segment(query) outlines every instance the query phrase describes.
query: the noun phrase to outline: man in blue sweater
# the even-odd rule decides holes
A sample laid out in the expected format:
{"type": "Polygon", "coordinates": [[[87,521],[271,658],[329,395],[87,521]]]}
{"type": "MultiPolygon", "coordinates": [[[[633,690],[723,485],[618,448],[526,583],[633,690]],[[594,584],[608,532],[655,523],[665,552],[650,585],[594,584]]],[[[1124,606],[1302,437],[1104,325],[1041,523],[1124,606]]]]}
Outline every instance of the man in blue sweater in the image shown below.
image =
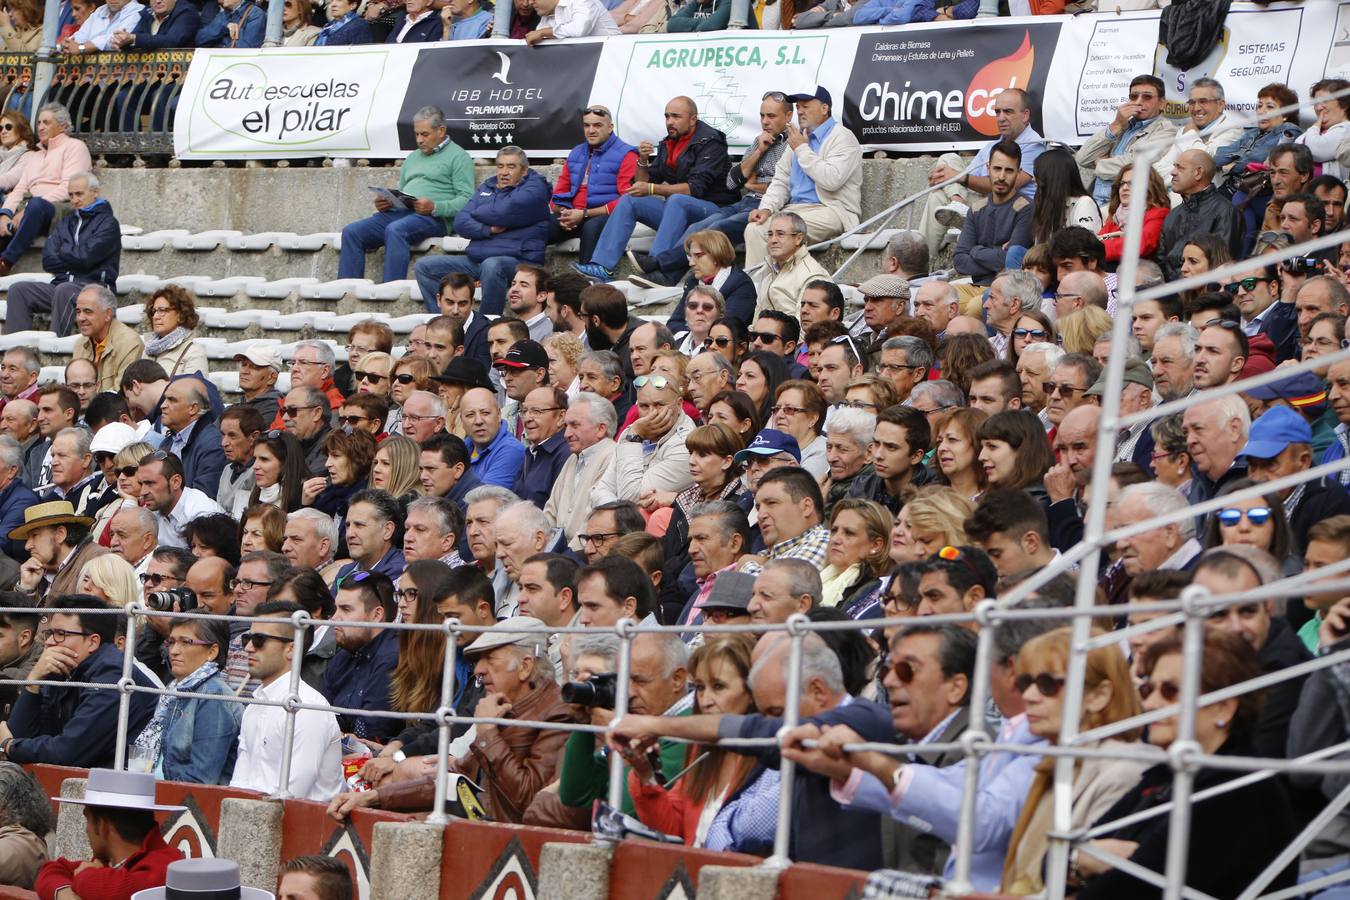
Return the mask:
{"type": "Polygon", "coordinates": [[[503,312],[508,285],[520,260],[543,266],[550,225],[549,203],[551,191],[548,181],[530,168],[526,153],[518,147],[510,146],[497,151],[496,175],[487,179],[454,218],[454,233],[471,240],[466,254],[427,256],[415,265],[415,277],[429,309],[436,305],[441,281],[450,272],[461,272],[482,281],[481,314],[495,317],[503,312]]]}
{"type": "Polygon", "coordinates": [[[957,243],[954,260],[956,270],[961,274],[970,276],[975,284],[988,285],[1005,268],[1010,247],[1030,247],[1032,243],[1032,225],[1033,201],[1017,193],[1017,182],[1023,150],[1015,141],[1004,139],[995,144],[990,154],[988,166],[991,190],[989,203],[967,216],[957,243]]]}

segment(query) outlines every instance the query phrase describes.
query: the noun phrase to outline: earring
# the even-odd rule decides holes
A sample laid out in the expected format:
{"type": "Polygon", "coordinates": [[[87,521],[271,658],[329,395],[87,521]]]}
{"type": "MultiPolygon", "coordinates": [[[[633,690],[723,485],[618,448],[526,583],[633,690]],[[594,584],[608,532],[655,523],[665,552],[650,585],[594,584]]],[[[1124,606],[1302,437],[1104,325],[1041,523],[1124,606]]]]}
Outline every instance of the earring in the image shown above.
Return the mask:
{"type": "Polygon", "coordinates": [[[1224,719],[1220,719],[1215,721],[1215,726],[1220,729],[1225,729],[1229,723],[1224,719]]]}

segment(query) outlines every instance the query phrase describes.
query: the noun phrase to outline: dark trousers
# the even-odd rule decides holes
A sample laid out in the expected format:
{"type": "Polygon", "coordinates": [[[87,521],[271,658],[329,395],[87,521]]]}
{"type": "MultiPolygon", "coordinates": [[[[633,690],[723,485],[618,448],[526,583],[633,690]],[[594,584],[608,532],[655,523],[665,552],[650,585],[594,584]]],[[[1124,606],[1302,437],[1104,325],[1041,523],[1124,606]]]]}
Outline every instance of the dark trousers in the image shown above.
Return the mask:
{"type": "Polygon", "coordinates": [[[72,332],[75,299],[84,286],[69,281],[54,285],[49,283],[33,282],[17,282],[11,286],[8,292],[6,316],[3,325],[3,334],[33,330],[33,312],[50,313],[51,330],[58,336],[66,336],[72,332]]]}
{"type": "Polygon", "coordinates": [[[46,200],[33,196],[27,201],[18,227],[0,256],[12,266],[16,264],[24,252],[33,245],[37,237],[46,234],[56,214],[56,207],[46,200]]]}
{"type": "Polygon", "coordinates": [[[550,223],[549,243],[554,244],[569,240],[575,237],[580,239],[579,263],[591,263],[592,256],[608,218],[606,215],[587,218],[578,228],[571,230],[564,229],[558,222],[555,216],[550,223]]]}

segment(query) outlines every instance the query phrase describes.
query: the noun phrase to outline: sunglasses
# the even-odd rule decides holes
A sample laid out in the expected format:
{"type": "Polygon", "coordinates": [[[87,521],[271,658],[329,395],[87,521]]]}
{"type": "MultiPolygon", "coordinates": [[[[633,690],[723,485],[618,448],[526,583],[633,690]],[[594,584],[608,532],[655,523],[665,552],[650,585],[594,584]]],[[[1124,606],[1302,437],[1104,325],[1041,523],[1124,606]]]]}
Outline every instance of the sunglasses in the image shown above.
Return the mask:
{"type": "Polygon", "coordinates": [[[611,117],[611,113],[607,108],[600,106],[591,106],[593,107],[588,107],[583,110],[583,115],[591,115],[600,116],[608,118],[611,117]]]}
{"type": "Polygon", "coordinates": [[[831,342],[833,344],[840,344],[847,343],[852,352],[855,359],[861,361],[862,356],[850,335],[846,334],[834,337],[831,342]]]}
{"type": "Polygon", "coordinates": [[[1034,676],[1024,673],[1016,676],[1014,680],[1014,687],[1019,694],[1023,694],[1034,684],[1041,695],[1047,698],[1053,698],[1059,695],[1066,683],[1065,678],[1047,673],[1041,673],[1034,676]]]}
{"type": "Polygon", "coordinates": [[[910,684],[915,679],[916,673],[911,663],[905,660],[901,660],[893,663],[891,668],[898,680],[904,684],[910,684]]]}
{"type": "Polygon", "coordinates": [[[633,383],[636,388],[641,388],[650,385],[660,390],[672,386],[671,382],[666,376],[657,374],[639,376],[635,378],[633,383]]]}
{"type": "Polygon", "coordinates": [[[317,409],[318,405],[306,405],[304,406],[285,406],[281,407],[281,413],[284,418],[297,418],[302,410],[317,409]]]}
{"type": "Polygon", "coordinates": [[[1269,507],[1254,507],[1246,510],[1234,508],[1226,508],[1219,510],[1218,517],[1220,524],[1227,527],[1237,526],[1245,515],[1248,522],[1257,527],[1265,524],[1271,519],[1272,511],[1269,507]]]}
{"type": "Polygon", "coordinates": [[[762,100],[772,100],[776,102],[786,102],[787,96],[784,92],[778,91],[769,91],[762,96],[762,100]]]}
{"type": "Polygon", "coordinates": [[[1013,335],[1018,338],[1024,338],[1029,336],[1034,338],[1041,339],[1048,337],[1048,332],[1042,329],[1037,329],[1015,328],[1013,331],[1013,335]]]}
{"type": "Polygon", "coordinates": [[[0,131],[11,131],[15,130],[15,126],[9,122],[0,123],[0,131]]]}
{"type": "Polygon", "coordinates": [[[758,341],[762,343],[771,343],[781,341],[783,337],[777,334],[769,332],[751,331],[748,334],[750,341],[758,341]]]}
{"type": "Polygon", "coordinates": [[[148,585],[156,587],[167,581],[180,582],[181,584],[182,579],[169,575],[146,573],[142,573],[137,576],[143,585],[148,585]]]}
{"type": "Polygon", "coordinates": [[[714,345],[725,348],[731,344],[731,338],[726,336],[714,337],[708,336],[705,340],[703,344],[705,348],[714,345]]]}
{"type": "Polygon", "coordinates": [[[132,465],[121,467],[115,470],[115,475],[119,477],[133,477],[137,474],[138,466],[132,465]]]}
{"type": "Polygon", "coordinates": [[[1075,393],[1085,391],[1085,388],[1081,388],[1065,383],[1058,383],[1051,381],[1042,383],[1043,389],[1047,396],[1052,395],[1057,393],[1066,398],[1072,398],[1075,393]]]}
{"type": "MultiPolygon", "coordinates": [[[[363,382],[370,382],[374,383],[390,377],[379,373],[371,371],[356,371],[353,374],[356,379],[363,382]]],[[[408,375],[409,381],[411,384],[412,376],[408,375]]]]}
{"type": "Polygon", "coordinates": [[[403,373],[392,376],[392,380],[403,385],[411,385],[416,381],[416,377],[414,375],[407,373],[403,373]]]}
{"type": "Polygon", "coordinates": [[[1231,283],[1224,286],[1224,290],[1229,294],[1235,296],[1240,292],[1250,292],[1259,284],[1267,283],[1271,280],[1263,277],[1247,277],[1235,282],[1231,283]]]}
{"type": "Polygon", "coordinates": [[[340,417],[340,421],[348,425],[355,425],[363,421],[367,421],[372,419],[372,417],[357,415],[346,415],[340,417]]]}
{"type": "Polygon", "coordinates": [[[690,304],[686,304],[686,311],[695,311],[707,313],[715,313],[717,309],[716,305],[712,303],[702,304],[690,304]]]}
{"type": "Polygon", "coordinates": [[[1172,681],[1162,681],[1155,683],[1151,681],[1145,681],[1138,689],[1141,699],[1148,699],[1156,690],[1165,702],[1172,703],[1177,701],[1180,691],[1179,685],[1172,681]]]}
{"type": "Polygon", "coordinates": [[[284,643],[290,643],[294,642],[294,638],[267,634],[258,632],[245,632],[240,635],[241,644],[244,646],[251,646],[255,649],[262,649],[265,645],[267,641],[276,641],[284,643]]]}

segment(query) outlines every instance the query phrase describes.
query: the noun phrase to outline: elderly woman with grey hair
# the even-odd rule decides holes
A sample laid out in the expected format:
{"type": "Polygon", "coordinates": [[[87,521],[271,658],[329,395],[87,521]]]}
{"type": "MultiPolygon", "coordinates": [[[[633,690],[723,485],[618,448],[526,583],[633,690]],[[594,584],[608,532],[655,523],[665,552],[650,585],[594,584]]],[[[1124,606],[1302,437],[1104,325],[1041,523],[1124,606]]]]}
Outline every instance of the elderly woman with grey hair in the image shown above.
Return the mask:
{"type": "Polygon", "coordinates": [[[38,870],[47,860],[46,835],[54,829],[55,823],[50,802],[35,777],[13,762],[0,762],[0,885],[31,889],[38,870]]]}

